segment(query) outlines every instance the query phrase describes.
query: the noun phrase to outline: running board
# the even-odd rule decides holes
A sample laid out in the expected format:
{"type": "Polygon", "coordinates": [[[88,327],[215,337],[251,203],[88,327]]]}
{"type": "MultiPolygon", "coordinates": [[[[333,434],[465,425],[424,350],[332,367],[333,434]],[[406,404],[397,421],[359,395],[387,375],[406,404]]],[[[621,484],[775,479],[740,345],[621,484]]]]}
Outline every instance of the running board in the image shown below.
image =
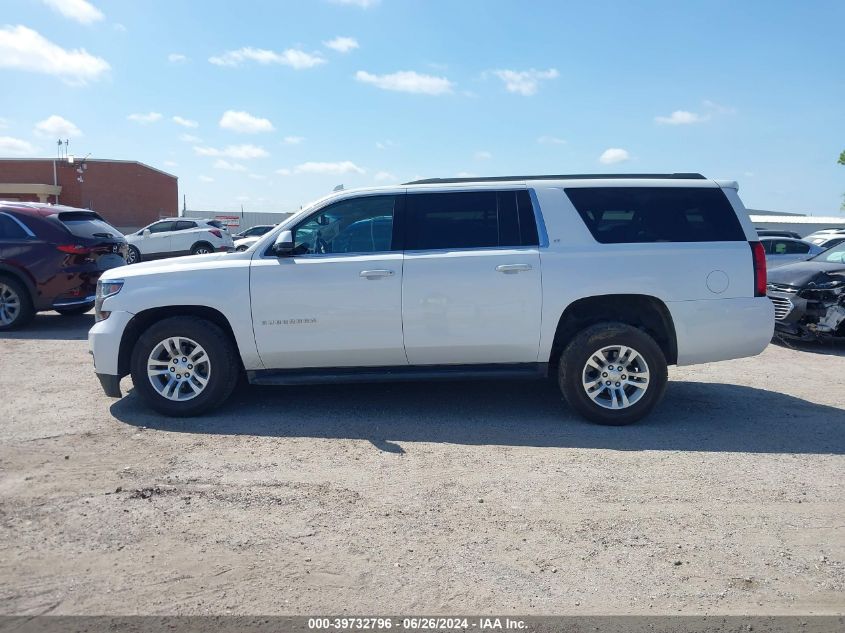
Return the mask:
{"type": "Polygon", "coordinates": [[[508,379],[542,379],[548,375],[548,363],[521,363],[517,364],[403,366],[380,367],[283,369],[246,371],[249,383],[257,385],[294,385],[348,383],[387,382],[433,380],[508,379]]]}

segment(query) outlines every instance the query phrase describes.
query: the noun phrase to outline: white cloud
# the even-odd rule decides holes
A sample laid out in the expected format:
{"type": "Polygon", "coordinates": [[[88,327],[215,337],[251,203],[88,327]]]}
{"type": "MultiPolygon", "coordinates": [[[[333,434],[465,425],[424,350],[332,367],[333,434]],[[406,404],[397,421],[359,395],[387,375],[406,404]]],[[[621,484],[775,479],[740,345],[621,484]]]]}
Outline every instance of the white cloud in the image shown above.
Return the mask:
{"type": "Polygon", "coordinates": [[[172,117],[172,121],[177,124],[183,127],[190,128],[197,128],[199,124],[195,121],[177,115],[172,117]]]}
{"type": "Polygon", "coordinates": [[[705,100],[703,104],[705,108],[717,114],[721,114],[728,115],[736,114],[736,109],[732,107],[719,104],[710,100],[705,100]]]}
{"type": "Polygon", "coordinates": [[[392,173],[385,171],[380,171],[373,175],[376,182],[386,182],[390,181],[394,182],[398,179],[392,173]]]}
{"type": "Polygon", "coordinates": [[[469,172],[463,171],[457,173],[455,177],[460,178],[473,178],[477,177],[477,174],[469,172]]]}
{"type": "Polygon", "coordinates": [[[505,69],[492,71],[505,85],[506,91],[526,96],[530,96],[536,94],[540,81],[557,78],[559,75],[557,69],[552,68],[547,70],[542,71],[531,69],[524,71],[518,71],[505,69]]]}
{"type": "Polygon", "coordinates": [[[51,115],[51,116],[37,123],[34,131],[37,136],[54,140],[58,138],[71,138],[81,136],[82,134],[79,128],[72,122],[58,115],[51,115]]]}
{"type": "Polygon", "coordinates": [[[537,142],[541,144],[565,144],[566,140],[558,137],[545,135],[538,138],[537,142]]]}
{"type": "Polygon", "coordinates": [[[0,129],[4,129],[8,127],[9,123],[8,119],[1,117],[0,118],[0,129]]]}
{"type": "Polygon", "coordinates": [[[232,171],[242,172],[247,171],[246,167],[238,163],[234,163],[227,161],[223,159],[219,159],[213,163],[213,167],[217,169],[232,171]]]}
{"type": "Polygon", "coordinates": [[[14,26],[9,25],[0,28],[0,68],[15,69],[57,76],[68,85],[84,85],[89,81],[97,79],[111,67],[104,59],[89,54],[83,49],[66,50],[46,39],[37,32],[22,25],[14,26]]]}
{"type": "Polygon", "coordinates": [[[700,115],[696,113],[683,110],[676,110],[668,116],[656,116],[655,121],[660,124],[671,125],[685,125],[703,122],[709,119],[709,115],[700,115]]]}
{"type": "Polygon", "coordinates": [[[372,74],[365,71],[358,71],[355,76],[356,81],[373,85],[384,90],[433,95],[447,94],[452,92],[454,85],[451,81],[444,77],[422,74],[412,71],[401,71],[390,74],[378,75],[372,74]]]}
{"type": "Polygon", "coordinates": [[[190,143],[197,143],[201,142],[201,138],[194,135],[188,134],[182,134],[178,137],[180,141],[190,143]]]}
{"type": "Polygon", "coordinates": [[[291,145],[295,145],[300,144],[306,139],[300,136],[285,136],[283,140],[285,144],[291,145]]]}
{"type": "Polygon", "coordinates": [[[617,148],[609,148],[603,152],[599,158],[599,161],[604,164],[613,164],[626,161],[630,159],[629,153],[625,149],[617,148]]]}
{"type": "Polygon", "coordinates": [[[170,63],[178,64],[187,62],[188,58],[184,54],[178,53],[170,53],[167,58],[170,63]]]}
{"type": "Polygon", "coordinates": [[[295,172],[300,173],[329,174],[337,175],[351,173],[363,174],[366,171],[350,161],[341,161],[339,162],[305,162],[295,167],[295,172]]]}
{"type": "Polygon", "coordinates": [[[258,174],[253,173],[249,173],[248,176],[250,179],[257,180],[265,180],[266,176],[258,174]]]}
{"type": "Polygon", "coordinates": [[[286,168],[282,168],[277,170],[276,170],[275,174],[276,173],[283,176],[290,176],[292,172],[291,171],[291,170],[286,168]]]}
{"type": "Polygon", "coordinates": [[[134,113],[127,116],[127,119],[134,122],[143,124],[154,123],[162,119],[162,114],[157,112],[151,112],[147,113],[134,113]]]}
{"type": "Polygon", "coordinates": [[[30,143],[24,140],[6,136],[0,136],[0,155],[15,156],[30,156],[36,153],[37,149],[30,143]]]}
{"type": "Polygon", "coordinates": [[[352,50],[359,48],[359,44],[356,38],[339,36],[331,40],[322,42],[325,46],[336,51],[344,54],[349,52],[352,50]]]}
{"type": "Polygon", "coordinates": [[[488,160],[492,158],[492,154],[490,152],[484,151],[479,151],[475,152],[474,157],[477,160],[488,160]]]}
{"type": "Polygon", "coordinates": [[[256,117],[244,111],[238,111],[228,110],[222,116],[219,122],[219,126],[224,129],[242,133],[251,133],[270,132],[276,129],[268,119],[256,117]]]}
{"type": "Polygon", "coordinates": [[[214,182],[214,178],[204,175],[200,175],[199,178],[200,181],[208,183],[213,182],[214,182]]]}
{"type": "Polygon", "coordinates": [[[87,25],[101,20],[105,17],[102,12],[86,0],[42,0],[43,3],[60,13],[65,17],[87,25]]]}
{"type": "Polygon", "coordinates": [[[117,32],[123,33],[127,32],[127,30],[126,26],[121,23],[114,23],[113,25],[113,29],[117,32]]]}
{"type": "Polygon", "coordinates": [[[298,49],[287,49],[281,53],[265,49],[258,49],[251,47],[245,47],[240,49],[226,52],[219,56],[213,56],[209,58],[209,62],[219,66],[236,67],[247,61],[254,61],[262,65],[277,64],[288,66],[298,70],[310,68],[323,64],[326,60],[315,54],[310,54],[298,49]]]}
{"type": "Polygon", "coordinates": [[[356,6],[363,9],[367,9],[375,6],[379,4],[380,0],[330,0],[332,3],[342,5],[352,6],[356,6]]]}
{"type": "Polygon", "coordinates": [[[197,155],[213,157],[225,157],[243,160],[268,157],[270,155],[264,148],[249,144],[244,144],[240,145],[230,145],[223,149],[204,146],[195,146],[194,150],[197,155]]]}

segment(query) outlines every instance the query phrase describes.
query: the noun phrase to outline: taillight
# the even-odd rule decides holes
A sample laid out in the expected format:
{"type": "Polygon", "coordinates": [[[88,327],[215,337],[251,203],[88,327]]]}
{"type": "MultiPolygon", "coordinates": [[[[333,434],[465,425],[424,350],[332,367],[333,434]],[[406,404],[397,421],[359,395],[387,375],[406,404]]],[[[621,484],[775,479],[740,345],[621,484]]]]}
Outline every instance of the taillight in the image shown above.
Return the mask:
{"type": "Polygon", "coordinates": [[[59,251],[70,254],[81,255],[91,254],[91,249],[87,247],[80,245],[57,245],[56,247],[59,251]]]}
{"type": "Polygon", "coordinates": [[[766,296],[767,284],[766,258],[764,248],[761,242],[757,241],[753,242],[749,242],[752,250],[752,254],[754,273],[754,296],[759,297],[766,296]]]}
{"type": "Polygon", "coordinates": [[[212,234],[218,238],[222,238],[222,234],[220,230],[216,229],[211,229],[210,232],[212,234]]]}

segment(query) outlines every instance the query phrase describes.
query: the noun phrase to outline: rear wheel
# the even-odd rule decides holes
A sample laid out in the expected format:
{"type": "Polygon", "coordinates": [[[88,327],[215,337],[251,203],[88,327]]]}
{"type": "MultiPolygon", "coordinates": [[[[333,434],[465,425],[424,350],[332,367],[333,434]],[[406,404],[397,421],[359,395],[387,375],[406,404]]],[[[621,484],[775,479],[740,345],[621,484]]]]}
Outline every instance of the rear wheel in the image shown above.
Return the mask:
{"type": "Polygon", "coordinates": [[[137,263],[141,261],[141,255],[139,250],[136,246],[129,245],[126,258],[126,264],[132,264],[137,263]]]}
{"type": "Polygon", "coordinates": [[[0,331],[11,330],[24,325],[32,319],[34,312],[28,291],[22,283],[12,277],[0,276],[0,331]]]}
{"type": "Polygon", "coordinates": [[[663,352],[651,336],[639,329],[623,323],[607,322],[589,327],[577,334],[561,355],[558,375],[559,385],[568,404],[579,414],[589,420],[603,425],[625,425],[638,421],[652,411],[662,398],[667,384],[667,365],[663,352]]]}
{"type": "Polygon", "coordinates": [[[239,365],[235,349],[229,338],[216,324],[199,317],[169,317],[153,325],[141,335],[134,348],[131,361],[131,373],[134,386],[142,398],[155,410],[170,416],[190,416],[199,414],[219,406],[229,397],[238,379],[239,365]]]}
{"type": "Polygon", "coordinates": [[[198,243],[193,246],[191,250],[191,254],[194,255],[205,254],[209,254],[213,252],[213,248],[209,244],[205,243],[198,243]]]}
{"type": "Polygon", "coordinates": [[[94,302],[77,306],[61,308],[55,308],[55,311],[64,316],[74,316],[83,314],[89,312],[94,306],[94,302]]]}

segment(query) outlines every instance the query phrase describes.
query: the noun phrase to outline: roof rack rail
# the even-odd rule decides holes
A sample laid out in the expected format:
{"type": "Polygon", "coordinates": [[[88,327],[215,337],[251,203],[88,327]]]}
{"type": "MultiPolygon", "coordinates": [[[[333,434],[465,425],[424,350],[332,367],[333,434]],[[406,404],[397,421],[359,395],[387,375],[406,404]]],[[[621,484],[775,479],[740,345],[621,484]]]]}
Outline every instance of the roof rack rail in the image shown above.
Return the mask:
{"type": "Polygon", "coordinates": [[[531,180],[565,180],[588,179],[689,179],[702,180],[707,178],[698,173],[691,173],[651,174],[645,173],[643,174],[582,174],[503,176],[470,178],[466,177],[460,178],[431,178],[412,181],[402,184],[407,185],[430,184],[442,184],[480,182],[497,182],[531,180]]]}

